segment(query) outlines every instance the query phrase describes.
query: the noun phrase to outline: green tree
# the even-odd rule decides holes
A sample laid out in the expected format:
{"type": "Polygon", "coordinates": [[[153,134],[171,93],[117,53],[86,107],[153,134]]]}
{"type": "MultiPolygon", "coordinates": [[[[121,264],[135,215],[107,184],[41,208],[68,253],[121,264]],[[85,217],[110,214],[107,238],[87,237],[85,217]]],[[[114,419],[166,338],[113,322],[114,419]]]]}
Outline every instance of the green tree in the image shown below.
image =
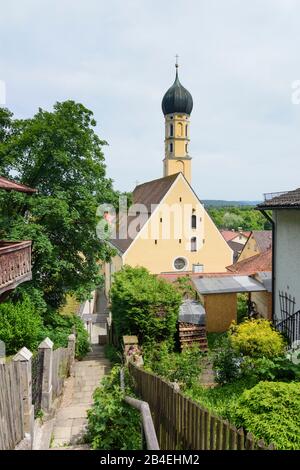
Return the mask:
{"type": "Polygon", "coordinates": [[[111,307],[113,320],[117,335],[120,339],[123,335],[130,334],[138,335],[140,342],[158,342],[165,340],[172,342],[176,329],[176,324],[178,317],[179,308],[182,298],[181,294],[170,284],[154,275],[150,274],[148,270],[142,267],[134,268],[126,266],[120,271],[115,273],[111,291],[111,307]]]}
{"type": "Polygon", "coordinates": [[[96,210],[99,203],[108,202],[116,204],[118,193],[113,191],[111,180],[107,179],[102,148],[107,143],[100,139],[95,132],[96,122],[91,111],[72,100],[54,104],[53,112],[40,109],[32,119],[14,120],[10,112],[4,109],[0,109],[0,169],[3,175],[14,174],[19,181],[37,189],[39,193],[31,197],[18,193],[0,193],[0,236],[13,240],[26,239],[33,239],[33,286],[43,291],[44,297],[48,305],[57,308],[62,304],[67,293],[74,293],[80,298],[86,297],[91,290],[101,282],[98,261],[109,259],[112,252],[108,245],[97,238],[96,231],[96,210]]]}

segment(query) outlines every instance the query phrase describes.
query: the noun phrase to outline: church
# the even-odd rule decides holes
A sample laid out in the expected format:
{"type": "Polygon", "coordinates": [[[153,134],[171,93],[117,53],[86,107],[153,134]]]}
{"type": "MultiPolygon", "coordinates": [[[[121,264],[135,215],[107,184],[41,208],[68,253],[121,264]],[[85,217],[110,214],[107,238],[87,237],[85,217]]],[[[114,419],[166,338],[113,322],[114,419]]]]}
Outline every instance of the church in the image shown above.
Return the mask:
{"type": "Polygon", "coordinates": [[[193,107],[193,100],[191,94],[180,83],[178,73],[178,66],[176,62],[176,76],[173,84],[164,95],[162,102],[162,109],[165,121],[165,153],[163,161],[163,177],[136,186],[132,195],[132,205],[126,214],[118,217],[117,232],[110,241],[111,245],[116,250],[116,254],[105,267],[106,292],[110,291],[111,275],[125,265],[146,267],[153,274],[167,273],[198,272],[226,272],[226,266],[233,264],[233,252],[212,220],[192,187],[192,159],[189,153],[190,135],[190,118],[193,107]]]}

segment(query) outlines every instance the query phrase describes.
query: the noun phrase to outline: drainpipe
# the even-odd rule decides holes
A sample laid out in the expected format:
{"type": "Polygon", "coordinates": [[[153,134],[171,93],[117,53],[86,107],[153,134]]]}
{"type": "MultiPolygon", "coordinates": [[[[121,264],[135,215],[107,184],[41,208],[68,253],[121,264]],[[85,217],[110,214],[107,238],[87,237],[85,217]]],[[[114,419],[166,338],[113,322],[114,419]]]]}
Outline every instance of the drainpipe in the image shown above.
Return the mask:
{"type": "Polygon", "coordinates": [[[258,208],[265,218],[271,223],[272,227],[272,305],[273,317],[272,319],[274,324],[275,316],[275,266],[276,255],[275,250],[276,252],[275,245],[276,238],[275,235],[275,222],[273,218],[264,210],[258,208]]]}

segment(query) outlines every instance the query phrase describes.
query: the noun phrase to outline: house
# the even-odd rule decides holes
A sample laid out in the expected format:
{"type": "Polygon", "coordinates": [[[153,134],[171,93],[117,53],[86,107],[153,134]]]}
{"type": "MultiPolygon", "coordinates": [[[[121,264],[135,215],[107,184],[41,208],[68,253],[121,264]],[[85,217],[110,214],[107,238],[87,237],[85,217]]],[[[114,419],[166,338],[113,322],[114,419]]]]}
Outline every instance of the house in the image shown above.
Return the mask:
{"type": "Polygon", "coordinates": [[[300,188],[295,190],[279,193],[265,194],[265,198],[264,202],[258,205],[257,209],[261,211],[272,224],[273,228],[273,291],[274,321],[276,326],[287,335],[291,344],[300,340],[300,188]],[[269,211],[273,211],[271,218],[269,211]]]}
{"type": "Polygon", "coordinates": [[[189,153],[190,135],[190,116],[193,106],[192,96],[181,84],[178,77],[178,70],[176,66],[176,75],[174,84],[166,93],[162,101],[162,108],[165,119],[165,156],[163,162],[163,177],[136,186],[133,192],[133,204],[127,213],[120,214],[117,222],[114,228],[115,232],[110,242],[117,252],[110,263],[105,265],[106,292],[110,291],[111,275],[126,264],[133,266],[143,266],[156,275],[162,272],[204,272],[225,271],[225,267],[233,262],[233,252],[211,219],[191,185],[192,173],[191,157],[189,153]]]}
{"type": "MultiPolygon", "coordinates": [[[[32,276],[31,265],[31,241],[0,241],[0,302],[4,300],[10,292],[23,282],[31,280],[32,276]]],[[[0,190],[21,192],[28,194],[32,194],[36,192],[36,190],[3,177],[0,177],[0,190]]]]}
{"type": "Polygon", "coordinates": [[[252,231],[237,261],[241,261],[243,260],[264,252],[268,250],[272,247],[272,230],[264,230],[262,231],[252,231]]]}
{"type": "Polygon", "coordinates": [[[231,242],[238,243],[242,245],[245,245],[251,233],[251,232],[244,231],[240,230],[239,231],[231,230],[220,230],[221,233],[224,238],[227,242],[231,242]]]}

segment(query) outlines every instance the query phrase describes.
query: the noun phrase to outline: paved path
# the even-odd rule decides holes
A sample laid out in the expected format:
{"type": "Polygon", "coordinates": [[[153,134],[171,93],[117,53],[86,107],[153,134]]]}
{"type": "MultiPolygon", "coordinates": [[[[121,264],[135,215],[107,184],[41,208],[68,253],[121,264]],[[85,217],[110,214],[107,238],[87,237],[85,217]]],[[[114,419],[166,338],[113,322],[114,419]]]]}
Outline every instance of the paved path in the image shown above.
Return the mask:
{"type": "Polygon", "coordinates": [[[51,448],[65,448],[80,449],[87,422],[87,411],[91,406],[93,402],[92,396],[100,381],[110,370],[110,363],[104,356],[104,346],[93,345],[92,350],[83,360],[75,363],[73,376],[67,380],[61,405],[57,413],[54,424],[51,448]]]}

